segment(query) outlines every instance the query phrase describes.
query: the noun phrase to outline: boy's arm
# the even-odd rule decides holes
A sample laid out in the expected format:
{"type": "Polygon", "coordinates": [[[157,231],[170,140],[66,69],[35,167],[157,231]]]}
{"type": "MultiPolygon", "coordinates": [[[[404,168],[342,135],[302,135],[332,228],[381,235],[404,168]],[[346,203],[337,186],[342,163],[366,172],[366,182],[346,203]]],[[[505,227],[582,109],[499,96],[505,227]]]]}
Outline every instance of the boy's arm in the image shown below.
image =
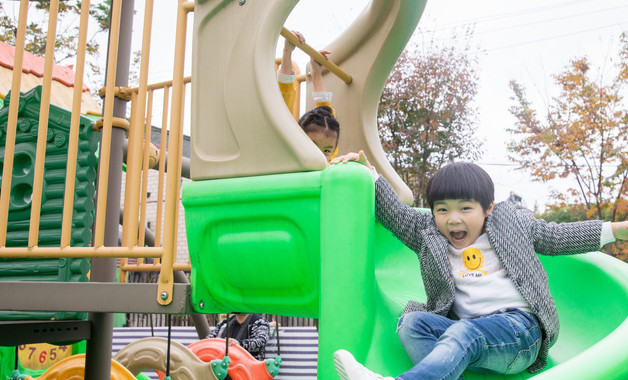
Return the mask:
{"type": "MultiPolygon", "coordinates": [[[[332,92],[327,91],[323,78],[322,73],[322,65],[313,59],[310,60],[311,68],[311,76],[313,88],[314,90],[312,94],[316,107],[326,106],[332,108],[332,115],[336,118],[335,110],[332,106],[331,102],[332,98],[332,92]]],[[[326,50],[321,50],[320,52],[326,59],[330,53],[330,52],[326,50]]]]}
{"type": "Polygon", "coordinates": [[[401,201],[390,184],[386,180],[382,175],[379,175],[375,183],[375,212],[376,220],[380,222],[385,228],[389,230],[401,241],[412,250],[418,253],[420,249],[423,238],[421,233],[426,227],[428,221],[432,218],[431,214],[424,214],[418,211],[401,201]]]}
{"type": "MultiPolygon", "coordinates": [[[[279,87],[284,101],[288,108],[292,111],[294,107],[296,99],[296,90],[294,82],[295,80],[295,73],[293,69],[291,57],[292,53],[296,46],[286,39],[284,45],[283,54],[277,75],[279,87]]],[[[304,43],[305,39],[299,32],[293,31],[302,43],[304,43]]]]}
{"type": "Polygon", "coordinates": [[[263,350],[266,345],[269,338],[269,333],[270,329],[268,321],[264,318],[260,318],[253,323],[251,330],[250,338],[244,339],[239,344],[250,353],[257,353],[263,350]]]}
{"type": "Polygon", "coordinates": [[[602,222],[598,220],[585,221],[566,223],[559,223],[547,222],[541,219],[536,219],[528,210],[520,210],[520,215],[522,215],[530,221],[532,229],[532,236],[534,243],[534,247],[537,253],[548,255],[556,255],[585,253],[599,250],[601,246],[602,230],[602,222]]]}
{"type": "Polygon", "coordinates": [[[291,112],[294,108],[296,100],[296,90],[293,82],[288,83],[284,83],[279,80],[278,84],[283,98],[286,105],[291,112]]]}
{"type": "Polygon", "coordinates": [[[611,228],[615,239],[620,240],[628,240],[628,221],[625,221],[621,222],[612,222],[611,224],[611,228]]]}
{"type": "MultiPolygon", "coordinates": [[[[325,92],[327,91],[322,75],[322,65],[312,58],[310,61],[311,67],[311,74],[312,84],[315,92],[325,92]]],[[[321,50],[320,52],[326,59],[331,52],[325,50],[321,50]]]]}
{"type": "Polygon", "coordinates": [[[584,253],[597,251],[606,244],[618,240],[628,240],[628,221],[618,222],[604,222],[595,220],[567,223],[547,223],[541,220],[537,220],[535,230],[535,249],[540,253],[550,255],[584,253]]]}
{"type": "MultiPolygon", "coordinates": [[[[278,72],[279,74],[286,75],[290,76],[295,74],[293,70],[291,56],[296,46],[286,39],[284,45],[282,57],[278,72]]],[[[301,43],[305,43],[305,39],[302,34],[296,31],[292,31],[297,37],[301,43]]]]}
{"type": "Polygon", "coordinates": [[[220,331],[221,327],[225,324],[224,320],[220,322],[217,325],[211,329],[209,333],[206,337],[206,339],[215,338],[217,337],[220,331]]]}

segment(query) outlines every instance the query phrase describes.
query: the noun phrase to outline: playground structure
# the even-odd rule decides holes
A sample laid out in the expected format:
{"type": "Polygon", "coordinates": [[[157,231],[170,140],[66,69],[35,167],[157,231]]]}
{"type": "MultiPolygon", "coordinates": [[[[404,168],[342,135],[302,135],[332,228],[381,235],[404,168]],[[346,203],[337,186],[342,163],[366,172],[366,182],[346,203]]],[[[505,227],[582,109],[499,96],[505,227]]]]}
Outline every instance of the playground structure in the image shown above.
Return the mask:
{"type": "MultiPolygon", "coordinates": [[[[112,312],[191,314],[241,311],[320,318],[318,379],[334,379],[332,352],[340,348],[350,349],[366,365],[389,376],[399,373],[411,365],[395,335],[394,323],[408,299],[425,299],[414,255],[374,221],[372,179],[366,169],[354,163],[326,168],[325,158],[309,141],[283,103],[273,74],[274,48],[282,27],[297,0],[179,2],[173,81],[149,86],[147,80],[153,1],[146,0],[139,88],[125,89],[130,53],[121,42],[130,37],[133,2],[113,1],[111,31],[103,118],[94,125],[101,133],[92,244],[77,244],[74,206],[81,141],[80,105],[88,8],[82,12],[73,106],[68,118],[67,161],[60,211],[58,242],[44,244],[42,229],[50,153],[49,132],[51,80],[57,1],[51,1],[49,41],[39,109],[36,146],[27,172],[32,179],[32,193],[14,191],[19,154],[20,122],[24,113],[20,96],[9,96],[5,128],[0,126],[3,145],[0,203],[0,260],[92,258],[90,282],[0,281],[0,305],[7,312],[90,313],[88,319],[78,317],[0,322],[0,346],[13,346],[33,342],[57,343],[87,340],[86,356],[66,360],[88,379],[107,379],[129,375],[111,360],[112,312]],[[182,188],[191,265],[174,262],[182,169],[186,169],[194,181],[182,188]],[[149,246],[146,237],[146,177],[151,163],[160,173],[156,231],[149,246]],[[151,161],[149,141],[154,92],[164,91],[163,127],[160,154],[151,161]],[[192,152],[189,168],[180,155],[185,86],[192,82],[192,152]],[[160,271],[158,284],[115,283],[115,258],[122,258],[123,271],[160,271]],[[187,16],[194,11],[193,79],[184,79],[183,64],[187,16]],[[28,218],[28,235],[18,244],[11,243],[16,199],[22,199],[28,218]],[[126,136],[128,132],[127,166],[123,208],[120,212],[120,182],[126,136]],[[192,269],[191,284],[176,283],[177,271],[192,269]],[[126,118],[127,101],[131,101],[131,118],[126,118]],[[125,258],[138,258],[138,264],[129,264],[125,258]],[[143,263],[146,258],[156,259],[154,264],[143,263]],[[123,229],[119,246],[119,223],[123,229]]],[[[543,259],[562,320],[561,338],[550,352],[550,366],[540,375],[493,376],[489,378],[600,379],[628,377],[628,265],[596,252],[584,256],[543,259]]],[[[340,143],[343,152],[364,148],[378,170],[391,182],[402,199],[409,201],[412,195],[386,161],[375,129],[377,102],[387,76],[418,23],[425,2],[421,0],[374,0],[345,32],[327,47],[335,66],[325,73],[342,128],[340,143]]],[[[115,358],[134,374],[149,366],[165,370],[167,341],[137,343],[115,358]]],[[[18,94],[28,1],[21,1],[11,94],[18,94]]],[[[171,363],[173,380],[181,367],[195,368],[211,377],[215,372],[188,349],[172,342],[183,361],[171,363]]],[[[473,373],[464,378],[486,378],[473,373]]]]}

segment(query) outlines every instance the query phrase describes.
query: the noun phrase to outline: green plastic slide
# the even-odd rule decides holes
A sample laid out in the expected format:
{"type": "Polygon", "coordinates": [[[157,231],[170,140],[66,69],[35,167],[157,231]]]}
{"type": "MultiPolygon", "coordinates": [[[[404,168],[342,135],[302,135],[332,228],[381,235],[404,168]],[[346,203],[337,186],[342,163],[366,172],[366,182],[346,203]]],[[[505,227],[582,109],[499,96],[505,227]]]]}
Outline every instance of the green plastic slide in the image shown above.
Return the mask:
{"type": "MultiPolygon", "coordinates": [[[[525,379],[532,378],[536,380],[553,379],[628,379],[628,264],[600,252],[593,252],[589,254],[557,257],[539,256],[549,275],[550,287],[558,308],[561,327],[558,341],[550,350],[550,361],[544,372],[537,374],[522,373],[509,376],[483,375],[466,371],[463,379],[525,379]]],[[[409,299],[426,300],[420,276],[416,255],[380,225],[376,223],[375,236],[375,274],[378,299],[376,312],[384,321],[376,326],[373,337],[373,346],[386,348],[380,351],[370,350],[365,361],[369,367],[392,376],[397,375],[412,365],[399,345],[394,329],[394,322],[402,305],[409,299]]]]}
{"type": "MultiPolygon", "coordinates": [[[[333,364],[333,351],[342,348],[347,349],[370,368],[388,376],[395,376],[410,368],[411,364],[396,335],[396,321],[408,300],[425,300],[417,257],[374,220],[374,187],[370,172],[361,165],[351,163],[329,167],[322,171],[200,181],[183,184],[183,201],[192,269],[192,296],[195,310],[210,313],[241,311],[319,318],[319,346],[318,379],[337,379],[333,364]]],[[[490,376],[465,373],[465,379],[535,378],[540,379],[622,379],[628,376],[628,264],[597,252],[585,255],[541,258],[550,276],[550,284],[561,317],[561,330],[558,342],[550,351],[550,364],[543,373],[534,376],[527,373],[511,376],[490,376]]]]}

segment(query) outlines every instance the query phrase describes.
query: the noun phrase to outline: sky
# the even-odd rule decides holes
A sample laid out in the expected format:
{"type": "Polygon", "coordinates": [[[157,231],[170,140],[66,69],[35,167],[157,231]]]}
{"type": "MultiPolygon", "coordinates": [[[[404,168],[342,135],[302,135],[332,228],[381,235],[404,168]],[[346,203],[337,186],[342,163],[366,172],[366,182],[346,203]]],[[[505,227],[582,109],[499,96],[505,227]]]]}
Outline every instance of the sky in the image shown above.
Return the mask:
{"type": "MultiPolygon", "coordinates": [[[[508,84],[511,79],[522,83],[539,114],[543,115],[548,103],[557,92],[552,76],[564,71],[572,59],[587,57],[593,69],[600,67],[607,78],[614,72],[612,59],[616,58],[619,47],[619,36],[624,31],[628,32],[628,3],[624,0],[529,0],[524,2],[507,0],[428,0],[417,30],[411,41],[419,41],[422,35],[433,34],[442,45],[456,44],[454,36],[470,27],[475,30],[471,44],[475,49],[479,63],[479,89],[475,101],[478,112],[478,136],[485,141],[483,157],[477,161],[493,178],[496,188],[495,201],[506,200],[512,191],[521,196],[526,207],[540,210],[550,201],[551,191],[561,192],[574,185],[569,181],[534,182],[527,173],[516,170],[516,165],[507,158],[506,144],[512,138],[506,130],[514,126],[515,120],[508,110],[513,104],[508,84]]],[[[316,48],[322,48],[344,29],[368,2],[363,0],[343,1],[301,1],[286,22],[287,28],[300,30],[306,36],[307,42],[316,48]],[[317,19],[313,14],[322,14],[324,9],[326,14],[317,19]]],[[[303,68],[308,58],[295,53],[294,58],[303,68]]]]}
{"type": "MultiPolygon", "coordinates": [[[[522,196],[525,207],[541,209],[548,202],[552,191],[562,191],[571,186],[569,181],[533,182],[526,173],[515,170],[516,165],[507,159],[506,145],[511,137],[506,130],[514,126],[515,120],[508,110],[513,104],[508,83],[514,79],[523,85],[535,108],[542,116],[550,99],[558,92],[552,77],[564,70],[572,59],[587,57],[593,69],[602,68],[600,74],[610,78],[619,47],[619,35],[628,29],[628,0],[533,0],[523,1],[501,0],[428,0],[417,30],[411,41],[419,41],[422,35],[433,33],[442,45],[456,45],[454,36],[469,27],[475,29],[471,45],[477,47],[479,90],[474,102],[478,111],[477,128],[478,136],[485,141],[483,157],[477,162],[489,172],[496,185],[496,201],[505,200],[512,191],[522,196]]],[[[321,49],[334,40],[368,4],[369,0],[300,0],[285,23],[286,28],[302,31],[311,47],[321,49]]],[[[171,80],[176,17],[176,1],[155,1],[149,83],[171,80]]],[[[135,0],[134,35],[141,36],[144,0],[135,0]]],[[[192,40],[187,38],[185,75],[191,75],[192,40]]],[[[296,49],[293,58],[303,70],[309,58],[296,49]]],[[[141,48],[141,38],[133,40],[133,51],[141,48]]],[[[188,20],[188,36],[191,36],[193,22],[192,15],[188,20]]],[[[277,47],[277,57],[281,54],[283,40],[280,36],[277,47]]],[[[189,114],[186,113],[184,124],[189,132],[189,114]]],[[[154,104],[162,104],[156,95],[154,104]]]]}

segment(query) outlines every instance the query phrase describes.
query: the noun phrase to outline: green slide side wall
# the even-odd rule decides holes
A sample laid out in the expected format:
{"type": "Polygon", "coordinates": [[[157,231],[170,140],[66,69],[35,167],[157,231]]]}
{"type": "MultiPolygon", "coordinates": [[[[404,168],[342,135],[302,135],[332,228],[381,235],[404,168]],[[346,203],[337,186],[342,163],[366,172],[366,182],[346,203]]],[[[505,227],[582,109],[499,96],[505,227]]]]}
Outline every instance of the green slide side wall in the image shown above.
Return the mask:
{"type": "MultiPolygon", "coordinates": [[[[196,311],[208,313],[241,311],[320,318],[318,379],[337,379],[333,364],[333,351],[342,348],[350,350],[361,362],[387,376],[395,376],[410,368],[411,364],[396,335],[396,321],[408,300],[425,301],[417,256],[374,220],[374,187],[370,172],[356,163],[329,167],[324,171],[192,182],[183,185],[183,201],[192,268],[192,297],[196,311]]],[[[628,264],[599,253],[585,255],[542,258],[550,276],[550,285],[558,305],[562,328],[559,342],[550,350],[551,364],[545,372],[535,376],[525,373],[513,376],[490,376],[465,373],[465,379],[573,378],[586,379],[622,378],[628,371],[628,264]]]]}
{"type": "Polygon", "coordinates": [[[317,316],[319,300],[320,243],[317,237],[320,233],[320,175],[314,172],[295,175],[283,175],[260,177],[252,189],[250,180],[245,178],[232,180],[200,182],[193,183],[183,191],[186,202],[186,225],[195,227],[188,233],[192,241],[188,244],[195,253],[190,255],[193,266],[191,277],[195,285],[192,289],[194,304],[198,311],[252,311],[260,308],[269,309],[276,313],[289,311],[302,316],[317,316]],[[214,196],[207,197],[208,192],[214,196]]]}
{"type": "Polygon", "coordinates": [[[283,315],[320,318],[319,333],[319,378],[331,379],[335,374],[332,355],[337,348],[357,345],[367,347],[371,342],[374,304],[373,257],[369,252],[373,237],[373,182],[367,169],[358,164],[330,168],[325,171],[185,183],[183,190],[183,201],[192,269],[191,279],[193,304],[198,311],[209,313],[226,312],[262,312],[283,315]],[[350,315],[352,323],[345,323],[350,315]]]}
{"type": "MultiPolygon", "coordinates": [[[[11,188],[6,247],[25,247],[28,243],[37,139],[41,97],[41,85],[20,95],[11,188]]],[[[71,112],[51,104],[49,115],[42,197],[42,201],[38,247],[59,246],[60,242],[63,201],[65,186],[68,147],[71,112]]],[[[92,130],[93,121],[81,116],[80,121],[73,221],[71,240],[71,246],[89,246],[94,208],[93,198],[95,193],[97,133],[92,130]]],[[[88,281],[87,276],[90,266],[89,259],[47,258],[45,259],[0,259],[0,281],[88,281]]],[[[25,312],[1,311],[0,319],[86,319],[86,313],[66,312],[25,312]]],[[[4,99],[4,107],[0,109],[0,185],[2,182],[2,169],[4,165],[7,128],[11,92],[4,99]]]]}

